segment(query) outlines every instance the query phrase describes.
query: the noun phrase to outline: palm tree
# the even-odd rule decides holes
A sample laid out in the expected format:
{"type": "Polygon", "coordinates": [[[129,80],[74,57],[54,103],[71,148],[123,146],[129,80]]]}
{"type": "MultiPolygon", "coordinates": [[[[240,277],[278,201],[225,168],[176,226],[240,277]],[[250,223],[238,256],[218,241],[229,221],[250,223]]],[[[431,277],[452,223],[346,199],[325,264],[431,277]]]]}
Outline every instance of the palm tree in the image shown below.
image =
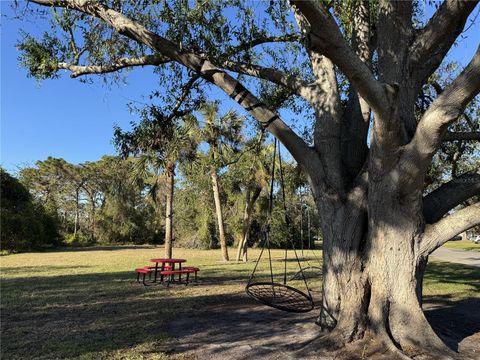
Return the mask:
{"type": "Polygon", "coordinates": [[[138,160],[134,176],[147,177],[148,172],[156,174],[151,184],[150,192],[157,203],[161,196],[162,183],[165,184],[165,241],[165,258],[172,258],[173,224],[173,205],[175,178],[175,170],[179,162],[192,160],[195,158],[198,144],[194,131],[197,127],[196,119],[192,116],[184,116],[180,118],[173,118],[166,117],[155,107],[151,107],[148,112],[142,112],[142,121],[129,132],[123,132],[117,127],[115,131],[115,144],[124,157],[133,154],[137,156],[138,160]]]}
{"type": "Polygon", "coordinates": [[[222,253],[222,257],[225,262],[229,260],[228,250],[225,235],[225,231],[221,198],[221,193],[218,176],[218,172],[221,168],[226,166],[233,155],[239,152],[239,146],[242,139],[241,132],[244,118],[239,116],[234,110],[227,111],[223,116],[219,116],[218,104],[214,103],[207,103],[202,106],[201,111],[204,121],[204,125],[201,129],[201,133],[202,140],[208,144],[208,156],[210,159],[210,173],[219,233],[219,239],[222,253]]]}
{"type": "Polygon", "coordinates": [[[241,257],[245,263],[247,260],[247,250],[248,238],[254,206],[262,191],[267,186],[269,174],[267,162],[271,161],[272,146],[263,146],[263,133],[261,133],[258,139],[253,139],[250,144],[246,144],[246,148],[250,148],[250,151],[245,151],[242,161],[238,165],[242,173],[245,184],[245,206],[244,210],[242,232],[241,237],[238,243],[236,257],[237,263],[241,257]]]}

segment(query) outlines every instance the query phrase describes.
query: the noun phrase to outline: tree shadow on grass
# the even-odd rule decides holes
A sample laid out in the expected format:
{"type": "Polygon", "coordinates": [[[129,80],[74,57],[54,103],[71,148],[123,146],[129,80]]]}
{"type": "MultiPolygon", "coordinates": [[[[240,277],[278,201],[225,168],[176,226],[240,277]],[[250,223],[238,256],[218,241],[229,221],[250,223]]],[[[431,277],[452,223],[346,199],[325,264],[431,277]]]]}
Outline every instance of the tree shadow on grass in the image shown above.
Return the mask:
{"type": "Polygon", "coordinates": [[[458,351],[459,343],[464,339],[480,331],[480,322],[479,299],[471,298],[463,300],[449,303],[449,305],[426,310],[425,314],[428,320],[439,337],[453,350],[458,351]]]}
{"type": "MultiPolygon", "coordinates": [[[[314,322],[319,310],[303,314],[286,313],[257,304],[244,293],[241,287],[221,293],[221,287],[244,282],[248,279],[249,269],[237,269],[233,272],[222,272],[209,269],[201,273],[199,286],[174,286],[167,288],[160,286],[144,287],[134,282],[135,274],[131,272],[122,272],[79,274],[46,277],[34,276],[2,280],[2,323],[2,357],[7,359],[42,359],[83,357],[94,358],[143,346],[142,354],[163,352],[170,353],[198,351],[229,358],[233,355],[237,358],[260,358],[291,351],[292,344],[298,344],[319,334],[314,322]]],[[[443,307],[428,309],[426,313],[434,328],[451,347],[456,350],[460,341],[478,330],[478,313],[474,298],[458,301],[446,295],[426,298],[426,303],[433,302],[443,307]]],[[[428,278],[431,282],[465,282],[478,289],[478,278],[474,269],[433,263],[429,265],[428,278]]]]}
{"type": "Polygon", "coordinates": [[[61,247],[49,250],[49,252],[73,252],[94,251],[114,251],[125,250],[146,249],[150,249],[161,248],[161,245],[153,245],[147,244],[149,245],[100,245],[80,247],[61,247]]]}
{"type": "Polygon", "coordinates": [[[447,286],[461,285],[465,288],[464,292],[448,294],[442,294],[426,296],[424,300],[426,317],[439,337],[453,350],[458,351],[458,345],[464,339],[480,331],[480,299],[470,296],[474,293],[480,293],[480,268],[458,264],[443,262],[432,262],[428,264],[425,277],[427,283],[431,286],[447,286]]]}
{"type": "MultiPolygon", "coordinates": [[[[7,273],[10,275],[16,274],[20,274],[27,278],[33,273],[47,272],[52,271],[68,270],[72,270],[72,266],[58,265],[50,265],[46,266],[25,266],[17,267],[2,267],[1,269],[3,273],[7,273]]],[[[82,269],[89,268],[92,266],[80,265],[76,265],[74,269],[82,269]]]]}
{"type": "MultiPolygon", "coordinates": [[[[200,333],[199,342],[210,341],[212,336],[220,342],[229,343],[237,326],[247,329],[235,341],[250,341],[271,335],[272,318],[267,319],[270,310],[264,311],[263,306],[260,310],[246,311],[254,303],[242,292],[227,294],[214,294],[211,286],[200,285],[195,287],[175,286],[169,287],[144,287],[133,282],[134,274],[129,272],[112,273],[98,273],[49,277],[32,276],[28,280],[15,278],[2,280],[2,358],[32,359],[70,358],[85,355],[126,349],[148,342],[153,344],[151,350],[156,352],[164,350],[165,345],[175,339],[200,333]],[[219,331],[219,326],[230,331],[219,331]]],[[[284,321],[283,328],[292,328],[283,313],[276,313],[284,321]]]]}

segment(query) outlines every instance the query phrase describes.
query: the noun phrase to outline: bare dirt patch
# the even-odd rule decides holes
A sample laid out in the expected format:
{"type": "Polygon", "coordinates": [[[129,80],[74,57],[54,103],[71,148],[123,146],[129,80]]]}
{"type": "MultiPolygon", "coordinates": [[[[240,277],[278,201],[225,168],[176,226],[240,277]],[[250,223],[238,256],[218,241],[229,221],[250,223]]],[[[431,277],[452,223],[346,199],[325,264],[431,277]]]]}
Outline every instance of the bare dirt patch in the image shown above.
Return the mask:
{"type": "MultiPolygon", "coordinates": [[[[392,359],[392,354],[386,353],[379,344],[367,341],[355,344],[333,353],[321,349],[311,356],[299,355],[299,350],[319,336],[319,328],[314,323],[319,309],[303,314],[288,313],[257,304],[242,293],[237,293],[231,299],[223,298],[223,304],[216,303],[205,306],[189,316],[172,321],[169,332],[176,339],[164,345],[159,350],[167,354],[183,353],[187,358],[216,360],[233,359],[313,359],[377,359],[392,359]]],[[[443,304],[426,304],[426,313],[435,330],[450,347],[459,353],[459,359],[477,360],[480,355],[480,314],[477,300],[473,299],[447,305],[443,304]]]]}

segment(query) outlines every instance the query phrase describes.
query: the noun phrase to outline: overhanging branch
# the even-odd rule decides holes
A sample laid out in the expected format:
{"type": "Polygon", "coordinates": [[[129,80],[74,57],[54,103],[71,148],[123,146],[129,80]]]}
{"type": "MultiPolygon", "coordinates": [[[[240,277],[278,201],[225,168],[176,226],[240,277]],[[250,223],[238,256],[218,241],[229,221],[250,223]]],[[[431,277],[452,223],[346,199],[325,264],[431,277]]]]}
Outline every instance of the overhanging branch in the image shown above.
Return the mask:
{"type": "Polygon", "coordinates": [[[109,64],[101,65],[94,65],[82,66],[61,62],[57,65],[59,69],[69,70],[71,73],[70,77],[75,78],[83,75],[94,74],[103,74],[117,71],[125,68],[150,65],[157,66],[170,61],[168,58],[160,55],[147,55],[136,58],[121,58],[109,64]]]}
{"type": "Polygon", "coordinates": [[[100,3],[82,0],[32,0],[32,2],[46,6],[68,7],[103,20],[120,34],[149,47],[163,56],[180,64],[198,73],[203,78],[217,86],[267,128],[275,136],[282,142],[301,166],[310,168],[315,165],[318,161],[313,152],[303,140],[289,127],[283,122],[278,114],[266,106],[238,81],[226,72],[213,64],[200,54],[189,52],[185,52],[175,44],[163,37],[147,29],[139,23],[133,21],[122,14],[100,3]]]}
{"type": "Polygon", "coordinates": [[[412,141],[407,145],[404,158],[406,162],[415,163],[417,168],[416,172],[421,176],[428,166],[434,153],[436,152],[449,125],[455,121],[463,114],[466,107],[470,102],[480,91],[480,47],[479,47],[470,63],[462,72],[434,101],[430,106],[421,119],[419,123],[412,141]]]}
{"type": "Polygon", "coordinates": [[[296,94],[303,97],[308,101],[307,94],[309,89],[309,85],[307,82],[300,80],[297,76],[285,73],[281,71],[271,68],[267,68],[257,65],[228,61],[226,61],[219,65],[234,72],[251,76],[258,78],[264,79],[285,87],[289,89],[296,94]]]}
{"type": "Polygon", "coordinates": [[[410,49],[410,67],[418,79],[420,85],[425,83],[428,78],[438,67],[455,41],[462,31],[469,15],[477,5],[478,1],[468,1],[448,0],[443,2],[440,7],[424,28],[420,30],[410,49]]]}
{"type": "Polygon", "coordinates": [[[449,211],[458,205],[475,195],[480,195],[480,173],[466,173],[444,184],[424,197],[423,204],[425,219],[427,223],[433,223],[439,220],[449,211]]]}
{"type": "Polygon", "coordinates": [[[382,83],[376,80],[373,74],[368,67],[357,55],[344,38],[338,26],[333,18],[325,8],[319,2],[311,0],[292,0],[291,3],[294,4],[310,24],[310,29],[309,38],[310,42],[309,46],[313,49],[328,57],[347,77],[357,90],[362,98],[364,98],[377,113],[382,113],[387,107],[387,99],[385,89],[382,83]]]}
{"type": "Polygon", "coordinates": [[[434,224],[426,226],[423,239],[420,245],[420,252],[425,256],[427,256],[454,236],[475,226],[480,224],[480,203],[475,203],[452,214],[440,220],[434,224]]]}

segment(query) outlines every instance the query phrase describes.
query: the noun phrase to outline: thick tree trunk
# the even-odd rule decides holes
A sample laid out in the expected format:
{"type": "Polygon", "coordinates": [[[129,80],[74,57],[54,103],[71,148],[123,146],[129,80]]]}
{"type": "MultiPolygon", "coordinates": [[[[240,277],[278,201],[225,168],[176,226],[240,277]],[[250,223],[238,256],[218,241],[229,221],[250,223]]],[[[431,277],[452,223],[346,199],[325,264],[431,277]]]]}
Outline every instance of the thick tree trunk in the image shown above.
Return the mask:
{"type": "Polygon", "coordinates": [[[215,204],[219,234],[219,238],[222,254],[223,261],[229,261],[228,249],[227,247],[224,228],[223,215],[223,211],[221,203],[219,186],[218,182],[218,178],[217,174],[214,169],[211,173],[212,185],[215,204]]]}
{"type": "Polygon", "coordinates": [[[166,182],[167,186],[166,197],[166,207],[165,230],[165,258],[172,258],[172,249],[173,227],[173,208],[174,186],[174,167],[175,167],[173,163],[168,163],[167,166],[165,176],[166,174],[166,182]]]}
{"type": "Polygon", "coordinates": [[[321,313],[317,323],[328,332],[324,339],[327,343],[338,347],[357,339],[364,338],[367,334],[381,340],[389,349],[401,356],[425,356],[430,359],[450,359],[454,357],[454,353],[446,347],[434,332],[425,317],[421,307],[421,289],[427,258],[421,254],[418,244],[423,235],[424,224],[422,212],[421,197],[416,194],[401,194],[401,184],[392,182],[390,174],[384,174],[375,180],[370,177],[368,208],[368,227],[363,224],[365,218],[355,205],[346,201],[343,205],[328,209],[325,203],[317,204],[323,215],[322,219],[324,236],[323,253],[323,296],[321,313]]]}
{"type": "Polygon", "coordinates": [[[253,207],[261,192],[262,188],[258,186],[254,191],[253,196],[251,196],[251,189],[247,187],[246,194],[246,200],[243,221],[242,235],[237,248],[236,261],[239,262],[241,256],[244,262],[248,261],[247,251],[248,245],[247,241],[251,223],[251,215],[253,211],[253,207]]]}
{"type": "Polygon", "coordinates": [[[250,188],[246,188],[246,193],[245,207],[244,211],[243,220],[242,234],[237,247],[236,260],[238,262],[240,261],[240,257],[244,254],[244,261],[247,261],[247,254],[244,248],[247,242],[248,238],[248,231],[250,220],[250,212],[249,214],[251,192],[250,188]]]}

